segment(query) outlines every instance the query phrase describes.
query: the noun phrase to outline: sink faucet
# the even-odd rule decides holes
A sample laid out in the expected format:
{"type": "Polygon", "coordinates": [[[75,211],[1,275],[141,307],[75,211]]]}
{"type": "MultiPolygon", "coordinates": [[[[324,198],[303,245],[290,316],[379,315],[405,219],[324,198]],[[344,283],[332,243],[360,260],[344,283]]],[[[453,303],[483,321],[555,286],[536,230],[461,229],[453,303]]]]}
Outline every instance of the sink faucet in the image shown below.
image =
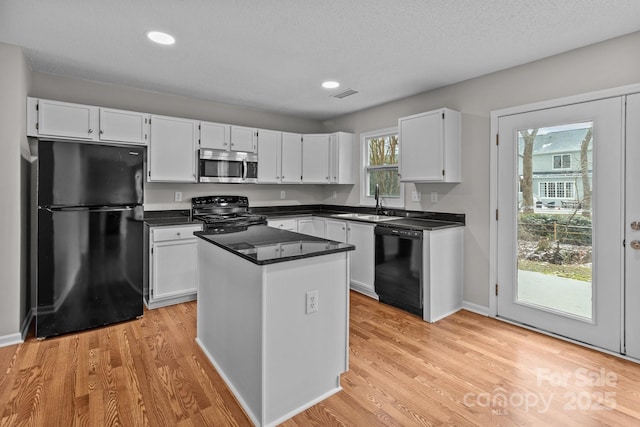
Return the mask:
{"type": "Polygon", "coordinates": [[[376,215],[380,214],[382,210],[382,207],[380,203],[379,190],[379,184],[376,184],[375,187],[374,193],[374,197],[376,202],[375,209],[376,215]]]}

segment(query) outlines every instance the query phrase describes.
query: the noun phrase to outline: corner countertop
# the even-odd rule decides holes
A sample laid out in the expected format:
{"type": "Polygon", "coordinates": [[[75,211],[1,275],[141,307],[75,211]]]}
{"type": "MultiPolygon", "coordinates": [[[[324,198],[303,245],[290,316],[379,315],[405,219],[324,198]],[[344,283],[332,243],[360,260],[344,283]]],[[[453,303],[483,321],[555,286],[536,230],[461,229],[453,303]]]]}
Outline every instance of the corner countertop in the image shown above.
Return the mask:
{"type": "Polygon", "coordinates": [[[181,225],[200,224],[203,222],[192,219],[190,210],[166,210],[162,211],[144,211],[144,222],[150,226],[168,226],[181,225]]]}
{"type": "Polygon", "coordinates": [[[350,251],[355,249],[354,245],[347,244],[274,228],[264,225],[252,225],[243,230],[230,233],[219,234],[211,231],[197,232],[193,234],[201,239],[216,245],[257,265],[265,265],[330,254],[350,251]]]}

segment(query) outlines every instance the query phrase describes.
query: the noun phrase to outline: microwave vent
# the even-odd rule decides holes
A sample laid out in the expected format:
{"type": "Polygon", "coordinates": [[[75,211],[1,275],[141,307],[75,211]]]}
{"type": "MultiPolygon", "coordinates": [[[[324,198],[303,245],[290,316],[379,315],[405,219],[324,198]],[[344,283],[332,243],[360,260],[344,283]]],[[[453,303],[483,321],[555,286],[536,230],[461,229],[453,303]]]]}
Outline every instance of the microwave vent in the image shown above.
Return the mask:
{"type": "Polygon", "coordinates": [[[347,89],[338,93],[331,95],[331,96],[335,98],[342,99],[344,98],[358,93],[359,92],[355,90],[348,88],[350,89],[347,89]]]}

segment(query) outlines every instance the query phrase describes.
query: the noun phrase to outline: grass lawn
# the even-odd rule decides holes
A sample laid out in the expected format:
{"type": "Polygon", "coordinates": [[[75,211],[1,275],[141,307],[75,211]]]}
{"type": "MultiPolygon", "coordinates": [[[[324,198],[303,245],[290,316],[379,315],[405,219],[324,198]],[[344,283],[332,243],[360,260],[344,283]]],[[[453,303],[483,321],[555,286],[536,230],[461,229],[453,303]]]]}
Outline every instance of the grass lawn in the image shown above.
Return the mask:
{"type": "Polygon", "coordinates": [[[531,271],[567,278],[588,282],[592,281],[592,272],[591,268],[580,265],[560,265],[543,262],[524,260],[518,260],[518,269],[522,270],[531,271]]]}

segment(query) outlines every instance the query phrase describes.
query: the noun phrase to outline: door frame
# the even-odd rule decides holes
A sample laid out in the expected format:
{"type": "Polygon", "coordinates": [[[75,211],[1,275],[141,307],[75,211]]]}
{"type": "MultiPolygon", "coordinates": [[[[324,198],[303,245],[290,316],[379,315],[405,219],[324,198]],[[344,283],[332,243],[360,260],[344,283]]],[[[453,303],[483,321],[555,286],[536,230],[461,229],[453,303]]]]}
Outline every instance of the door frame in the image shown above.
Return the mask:
{"type": "MultiPolygon", "coordinates": [[[[640,84],[635,84],[597,91],[549,100],[491,111],[490,138],[490,171],[489,218],[490,222],[489,247],[489,281],[488,285],[489,305],[488,316],[494,318],[507,321],[497,316],[497,297],[495,290],[498,274],[498,226],[496,217],[498,206],[498,150],[497,139],[499,118],[505,116],[564,106],[619,96],[629,95],[640,92],[640,84]]],[[[624,313],[620,313],[622,318],[624,313]]],[[[545,333],[543,330],[538,332],[545,333]]],[[[620,353],[611,353],[618,355],[620,353]]]]}

